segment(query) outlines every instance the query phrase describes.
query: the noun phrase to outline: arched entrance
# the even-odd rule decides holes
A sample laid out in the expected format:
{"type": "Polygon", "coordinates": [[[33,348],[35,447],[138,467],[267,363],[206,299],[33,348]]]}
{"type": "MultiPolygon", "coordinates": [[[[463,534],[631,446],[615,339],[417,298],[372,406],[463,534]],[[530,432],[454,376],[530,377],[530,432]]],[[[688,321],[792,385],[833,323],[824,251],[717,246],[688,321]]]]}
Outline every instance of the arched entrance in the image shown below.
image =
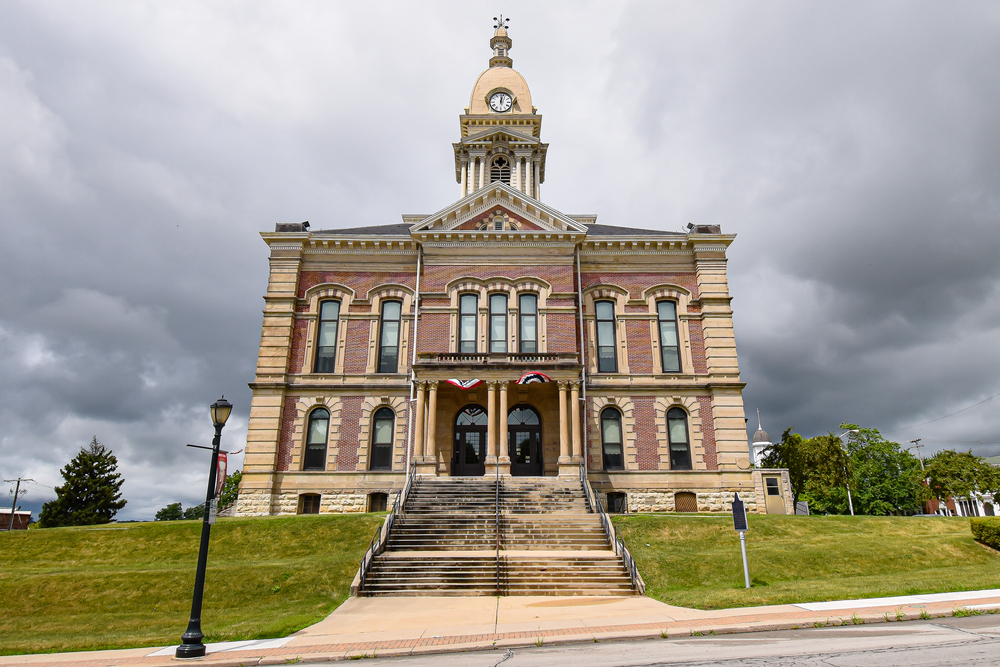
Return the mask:
{"type": "Polygon", "coordinates": [[[485,474],[486,443],[487,439],[488,419],[486,410],[478,405],[469,405],[459,411],[455,421],[454,432],[454,449],[451,470],[452,476],[481,476],[485,474]]]}
{"type": "Polygon", "coordinates": [[[543,476],[542,443],[542,433],[540,416],[534,408],[526,405],[519,405],[510,410],[508,417],[508,449],[511,462],[511,476],[543,476]]]}

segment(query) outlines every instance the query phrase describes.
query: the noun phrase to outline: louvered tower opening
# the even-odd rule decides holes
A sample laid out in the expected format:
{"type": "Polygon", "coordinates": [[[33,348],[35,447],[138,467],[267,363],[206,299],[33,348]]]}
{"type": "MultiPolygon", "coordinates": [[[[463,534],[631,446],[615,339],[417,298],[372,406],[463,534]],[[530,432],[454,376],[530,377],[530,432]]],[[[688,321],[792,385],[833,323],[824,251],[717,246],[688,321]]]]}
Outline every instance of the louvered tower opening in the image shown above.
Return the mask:
{"type": "Polygon", "coordinates": [[[511,166],[509,160],[505,157],[502,156],[495,159],[491,167],[491,182],[499,181],[509,185],[511,181],[511,166]]]}

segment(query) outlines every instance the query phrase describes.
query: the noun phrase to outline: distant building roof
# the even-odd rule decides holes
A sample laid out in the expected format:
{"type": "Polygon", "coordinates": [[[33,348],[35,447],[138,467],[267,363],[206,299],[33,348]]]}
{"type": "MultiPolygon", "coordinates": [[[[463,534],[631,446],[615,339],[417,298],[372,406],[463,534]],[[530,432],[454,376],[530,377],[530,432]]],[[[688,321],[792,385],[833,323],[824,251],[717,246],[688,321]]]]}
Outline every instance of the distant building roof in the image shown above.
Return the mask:
{"type": "Polygon", "coordinates": [[[315,230],[313,234],[354,235],[372,235],[376,236],[389,235],[402,235],[409,236],[410,232],[410,225],[405,223],[398,223],[396,224],[358,227],[339,229],[335,229],[315,230]]]}
{"type": "Polygon", "coordinates": [[[761,428],[759,428],[755,433],[753,437],[753,443],[765,443],[770,444],[771,442],[770,438],[766,431],[761,428]]]}
{"type": "Polygon", "coordinates": [[[626,236],[641,235],[646,236],[650,235],[663,236],[684,236],[683,232],[675,232],[660,230],[652,230],[628,227],[623,227],[601,224],[594,224],[589,226],[587,230],[588,236],[626,236]]]}

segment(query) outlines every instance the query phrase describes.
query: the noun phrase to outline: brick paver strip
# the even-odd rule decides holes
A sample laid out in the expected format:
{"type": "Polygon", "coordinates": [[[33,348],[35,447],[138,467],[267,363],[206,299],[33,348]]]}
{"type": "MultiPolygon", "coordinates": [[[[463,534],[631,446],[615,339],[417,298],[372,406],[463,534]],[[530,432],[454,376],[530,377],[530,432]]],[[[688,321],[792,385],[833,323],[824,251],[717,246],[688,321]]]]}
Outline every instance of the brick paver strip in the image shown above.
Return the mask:
{"type": "Polygon", "coordinates": [[[502,643],[506,646],[533,645],[540,639],[567,637],[570,642],[592,637],[605,639],[655,637],[665,636],[672,638],[694,634],[723,634],[807,627],[817,623],[833,625],[895,621],[897,611],[907,606],[911,611],[902,617],[906,620],[919,619],[920,610],[936,616],[949,615],[965,601],[980,605],[1000,605],[1000,599],[974,600],[837,610],[834,614],[804,610],[800,612],[751,613],[720,617],[626,624],[575,627],[457,635],[306,645],[264,649],[234,650],[212,653],[204,658],[184,660],[163,656],[128,657],[114,654],[92,658],[81,653],[78,660],[65,656],[60,660],[46,661],[39,655],[11,656],[0,658],[0,666],[27,665],[34,667],[161,667],[192,663],[223,667],[283,664],[287,662],[321,662],[339,660],[364,654],[384,656],[433,651],[490,649],[502,643]]]}

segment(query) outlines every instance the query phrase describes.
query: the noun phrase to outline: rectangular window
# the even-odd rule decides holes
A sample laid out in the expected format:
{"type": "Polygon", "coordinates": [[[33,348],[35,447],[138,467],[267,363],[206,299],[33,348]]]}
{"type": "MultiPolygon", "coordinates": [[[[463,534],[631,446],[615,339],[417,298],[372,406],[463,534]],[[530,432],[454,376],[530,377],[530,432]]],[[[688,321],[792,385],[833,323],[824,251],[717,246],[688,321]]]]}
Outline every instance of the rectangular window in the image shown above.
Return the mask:
{"type": "Polygon", "coordinates": [[[779,479],[775,477],[765,477],[766,489],[767,495],[776,496],[780,495],[779,479]]]}
{"type": "Polygon", "coordinates": [[[520,353],[538,353],[537,336],[537,295],[533,294],[522,294],[519,298],[519,319],[520,328],[519,337],[520,353]]]}
{"type": "Polygon", "coordinates": [[[657,309],[662,365],[663,373],[680,373],[680,363],[676,309],[676,303],[669,301],[659,301],[657,305],[657,309]]]}
{"type": "Polygon", "coordinates": [[[398,355],[400,328],[401,303],[397,301],[388,301],[383,303],[382,308],[380,343],[377,373],[398,373],[398,355]]]}
{"type": "Polygon", "coordinates": [[[317,340],[317,350],[314,373],[335,373],[335,359],[338,329],[340,303],[336,301],[323,301],[320,306],[320,316],[317,340]]]}
{"type": "Polygon", "coordinates": [[[477,317],[478,315],[477,296],[473,294],[465,294],[460,296],[459,335],[460,345],[459,352],[464,353],[473,353],[477,352],[477,317]]]}
{"type": "Polygon", "coordinates": [[[507,352],[507,297],[505,294],[492,294],[490,298],[490,352],[495,353],[503,353],[507,352]]]}
{"type": "Polygon", "coordinates": [[[598,363],[598,372],[617,372],[616,353],[616,339],[614,305],[612,301],[600,301],[595,304],[596,316],[598,363]]]}
{"type": "Polygon", "coordinates": [[[394,414],[391,409],[381,408],[373,415],[372,442],[370,470],[392,470],[392,458],[394,419],[394,414]]]}

